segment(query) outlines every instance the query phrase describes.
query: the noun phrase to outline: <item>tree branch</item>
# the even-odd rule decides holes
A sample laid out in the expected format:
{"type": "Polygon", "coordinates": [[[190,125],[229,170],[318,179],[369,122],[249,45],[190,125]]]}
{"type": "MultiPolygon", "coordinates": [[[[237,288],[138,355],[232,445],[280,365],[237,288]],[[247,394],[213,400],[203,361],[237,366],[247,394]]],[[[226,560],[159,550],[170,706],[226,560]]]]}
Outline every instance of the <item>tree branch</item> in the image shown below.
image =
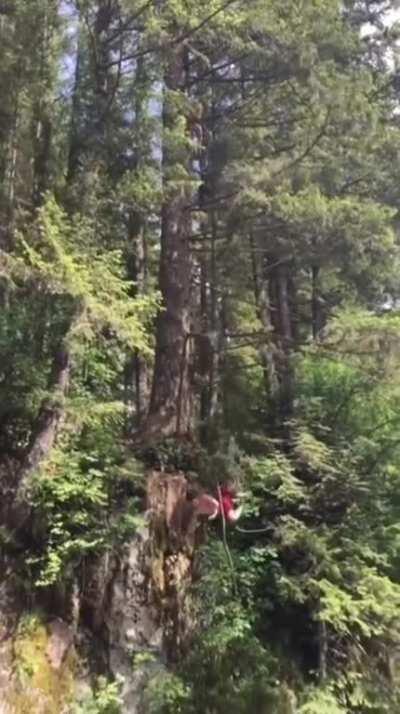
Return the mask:
{"type": "MultiPolygon", "coordinates": [[[[226,2],[206,17],[193,28],[180,35],[167,44],[168,47],[173,47],[185,42],[185,41],[198,32],[219,14],[235,3],[243,1],[241,0],[228,0],[226,2]]],[[[162,45],[158,44],[143,49],[122,58],[122,60],[114,60],[101,69],[107,69],[119,63],[119,61],[125,62],[135,60],[152,53],[160,50],[162,45]]]]}
{"type": "Polygon", "coordinates": [[[44,399],[40,408],[36,426],[32,434],[19,474],[19,481],[16,496],[16,502],[24,502],[30,477],[40,464],[47,456],[53,447],[57,436],[58,430],[64,411],[62,402],[68,388],[71,362],[69,349],[63,344],[57,352],[54,358],[52,374],[50,380],[51,396],[44,399]]]}

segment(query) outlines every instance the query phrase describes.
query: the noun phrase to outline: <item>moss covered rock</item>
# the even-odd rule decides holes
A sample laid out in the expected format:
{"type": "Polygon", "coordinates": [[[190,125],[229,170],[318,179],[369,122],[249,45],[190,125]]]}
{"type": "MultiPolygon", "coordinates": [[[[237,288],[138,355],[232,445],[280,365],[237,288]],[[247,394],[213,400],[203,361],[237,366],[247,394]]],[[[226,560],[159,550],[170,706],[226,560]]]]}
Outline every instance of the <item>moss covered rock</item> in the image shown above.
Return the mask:
{"type": "Polygon", "coordinates": [[[69,647],[62,661],[55,667],[49,656],[51,649],[51,631],[39,616],[30,614],[24,617],[19,626],[13,643],[13,680],[6,700],[8,711],[12,714],[67,714],[74,697],[74,674],[76,659],[73,649],[69,647]]]}

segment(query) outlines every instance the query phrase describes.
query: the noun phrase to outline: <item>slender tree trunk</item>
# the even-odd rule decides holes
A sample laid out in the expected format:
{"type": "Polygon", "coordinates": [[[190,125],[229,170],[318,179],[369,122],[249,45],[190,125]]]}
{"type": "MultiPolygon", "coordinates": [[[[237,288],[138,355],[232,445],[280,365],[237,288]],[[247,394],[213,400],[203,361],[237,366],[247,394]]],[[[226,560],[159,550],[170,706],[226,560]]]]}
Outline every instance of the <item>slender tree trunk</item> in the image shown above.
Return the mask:
{"type": "Polygon", "coordinates": [[[280,263],[272,272],[270,280],[270,297],[272,312],[272,322],[275,334],[276,350],[276,371],[279,383],[279,407],[280,417],[283,422],[289,418],[293,409],[293,375],[292,356],[294,336],[290,294],[290,279],[288,266],[280,263]]]}
{"type": "MultiPolygon", "coordinates": [[[[7,80],[9,85],[6,97],[4,99],[1,136],[2,140],[1,152],[2,156],[1,175],[0,175],[2,203],[1,207],[2,211],[0,232],[1,240],[0,246],[6,250],[11,250],[14,242],[16,184],[19,147],[19,133],[21,121],[21,97],[26,58],[14,55],[14,66],[9,67],[7,80]]],[[[19,34],[21,30],[20,8],[16,8],[13,18],[2,16],[1,21],[1,40],[7,44],[7,40],[17,44],[19,34]]]]}
{"type": "Polygon", "coordinates": [[[219,312],[217,292],[218,278],[217,272],[216,241],[216,225],[215,214],[211,213],[210,218],[211,228],[210,259],[206,253],[202,255],[200,267],[200,282],[201,337],[197,340],[199,356],[199,371],[201,379],[201,438],[204,445],[210,445],[211,433],[218,414],[219,404],[219,367],[221,344],[221,323],[219,317],[219,312]]]}
{"type": "Polygon", "coordinates": [[[261,272],[257,260],[255,238],[251,233],[249,237],[252,263],[254,294],[257,315],[265,335],[263,342],[260,348],[260,357],[263,370],[265,390],[267,398],[276,399],[279,390],[279,386],[274,354],[275,350],[272,337],[273,327],[271,323],[270,308],[268,290],[268,279],[266,273],[265,259],[262,259],[261,267],[261,272]]]}
{"type": "Polygon", "coordinates": [[[49,168],[52,130],[52,123],[50,117],[45,111],[39,110],[40,117],[37,121],[36,132],[36,142],[34,161],[34,176],[33,203],[36,207],[41,205],[44,195],[48,189],[50,184],[49,168]]]}
{"type": "Polygon", "coordinates": [[[291,317],[290,302],[289,283],[288,272],[285,266],[281,266],[278,270],[277,284],[278,290],[280,331],[281,351],[281,412],[283,417],[287,417],[292,413],[293,395],[293,374],[291,362],[291,356],[293,344],[293,331],[291,317]]]}
{"type": "Polygon", "coordinates": [[[92,124],[97,146],[97,154],[108,163],[114,159],[108,155],[108,150],[110,135],[110,123],[109,118],[115,92],[111,75],[108,64],[112,56],[110,45],[108,40],[117,11],[117,3],[113,0],[100,0],[98,4],[93,38],[91,44],[91,55],[92,70],[95,86],[95,100],[92,107],[93,111],[92,124]]]}
{"type": "Polygon", "coordinates": [[[209,394],[210,352],[209,327],[208,290],[209,276],[207,256],[204,252],[200,259],[200,309],[201,337],[197,342],[198,350],[199,375],[201,380],[200,391],[200,424],[201,422],[200,434],[203,445],[207,444],[210,395],[209,394]]]}
{"type": "MultiPolygon", "coordinates": [[[[140,426],[147,413],[150,395],[150,383],[149,366],[147,361],[136,351],[128,357],[125,375],[126,390],[129,395],[134,387],[135,421],[136,428],[140,426]]],[[[135,284],[135,295],[144,295],[147,291],[148,272],[147,259],[147,245],[145,225],[143,219],[136,214],[131,214],[129,222],[130,243],[133,249],[133,254],[128,263],[128,275],[135,284]]]]}
{"type": "Polygon", "coordinates": [[[221,359],[222,341],[223,340],[217,289],[218,283],[218,269],[216,245],[218,229],[217,228],[217,219],[215,209],[211,209],[210,221],[211,223],[211,253],[210,276],[210,331],[211,357],[209,381],[209,413],[208,418],[210,425],[214,424],[218,414],[220,401],[219,383],[220,363],[221,359]]]}
{"type": "Polygon", "coordinates": [[[311,269],[312,279],[312,297],[311,301],[312,317],[312,336],[314,341],[317,340],[320,331],[322,326],[321,310],[320,297],[320,283],[319,279],[320,269],[318,266],[314,265],[311,269]]]}
{"type": "Polygon", "coordinates": [[[6,244],[9,248],[13,245],[13,241],[15,218],[15,203],[16,183],[18,152],[18,139],[19,117],[19,92],[17,92],[15,103],[15,107],[12,125],[10,132],[5,181],[6,220],[7,224],[6,233],[7,237],[6,244]]]}
{"type": "Polygon", "coordinates": [[[327,662],[328,648],[327,627],[325,621],[320,621],[318,624],[319,655],[319,663],[318,667],[319,671],[319,678],[321,683],[325,683],[327,676],[327,662]]]}
{"type": "Polygon", "coordinates": [[[50,451],[54,445],[58,431],[64,412],[63,401],[69,382],[71,358],[66,342],[60,348],[55,355],[53,363],[53,368],[49,383],[49,389],[51,396],[42,403],[33,433],[20,470],[16,501],[21,501],[25,499],[29,484],[30,477],[50,451]]]}
{"type": "MultiPolygon", "coordinates": [[[[135,375],[136,397],[136,410],[139,425],[145,417],[149,406],[150,392],[150,383],[149,366],[147,362],[137,350],[135,356],[135,375]]],[[[147,246],[145,228],[143,225],[141,230],[135,241],[136,271],[136,281],[138,294],[144,295],[147,290],[147,246]]]]}
{"type": "Polygon", "coordinates": [[[63,419],[65,411],[64,401],[68,390],[72,363],[70,344],[71,335],[74,331],[82,316],[82,306],[77,305],[75,315],[71,321],[69,328],[54,355],[51,373],[49,378],[48,387],[49,396],[42,401],[31,437],[19,470],[15,503],[26,506],[28,502],[27,498],[31,476],[48,456],[56,441],[63,419]]]}
{"type": "MultiPolygon", "coordinates": [[[[147,220],[143,213],[132,210],[129,216],[128,227],[129,235],[128,239],[129,243],[128,274],[135,284],[135,295],[146,295],[148,288],[148,256],[147,233],[147,220]]],[[[149,364],[137,350],[133,355],[128,356],[127,373],[126,371],[128,393],[134,385],[135,417],[134,421],[136,428],[140,427],[147,413],[149,406],[151,383],[150,379],[149,364]]],[[[147,111],[146,99],[140,90],[135,98],[135,126],[139,129],[147,111]]],[[[145,163],[145,155],[149,150],[148,146],[143,146],[139,140],[136,147],[135,167],[139,174],[145,163]]],[[[146,70],[144,59],[140,58],[136,66],[135,79],[139,86],[143,86],[146,81],[146,70]]]]}
{"type": "MultiPolygon", "coordinates": [[[[209,209],[205,200],[205,196],[212,195],[214,190],[210,176],[213,170],[210,163],[211,159],[208,150],[208,139],[206,127],[202,125],[198,134],[202,137],[200,161],[200,167],[202,178],[202,186],[199,192],[199,206],[201,211],[207,215],[203,223],[202,228],[204,235],[210,234],[210,242],[206,238],[204,242],[208,249],[202,253],[200,269],[201,281],[201,329],[202,337],[200,345],[200,372],[202,381],[201,402],[202,443],[211,447],[211,432],[218,412],[219,398],[218,381],[220,349],[220,325],[218,305],[218,270],[216,246],[217,236],[217,217],[215,209],[209,209]]],[[[213,102],[211,102],[211,116],[212,130],[214,126],[213,117],[214,113],[213,102]]]]}
{"type": "Polygon", "coordinates": [[[80,94],[81,81],[82,47],[81,37],[79,35],[76,58],[73,90],[72,95],[71,117],[69,133],[69,146],[67,168],[67,185],[71,186],[79,171],[79,166],[81,146],[81,141],[79,133],[80,94]]]}
{"type": "Polygon", "coordinates": [[[51,103],[49,95],[53,87],[51,61],[51,48],[57,16],[56,12],[57,8],[53,9],[53,15],[49,8],[44,7],[41,31],[42,36],[41,40],[40,81],[41,93],[35,103],[33,122],[33,145],[34,149],[33,164],[33,189],[32,196],[34,208],[40,206],[43,200],[43,196],[50,186],[50,161],[52,142],[52,128],[51,103]]]}

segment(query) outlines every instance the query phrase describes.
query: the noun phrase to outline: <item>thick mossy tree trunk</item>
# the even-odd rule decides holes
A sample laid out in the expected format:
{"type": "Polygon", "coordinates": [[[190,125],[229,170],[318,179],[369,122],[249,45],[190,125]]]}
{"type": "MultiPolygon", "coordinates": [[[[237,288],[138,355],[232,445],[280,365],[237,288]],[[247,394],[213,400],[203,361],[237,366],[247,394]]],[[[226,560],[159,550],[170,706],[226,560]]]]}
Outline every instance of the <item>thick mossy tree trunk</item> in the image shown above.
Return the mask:
{"type": "Polygon", "coordinates": [[[93,567],[82,599],[81,624],[93,632],[93,640],[104,652],[104,663],[111,675],[123,677],[123,712],[127,714],[146,714],[147,685],[152,678],[180,659],[188,650],[195,625],[191,607],[190,589],[194,578],[196,545],[203,535],[187,499],[187,484],[185,476],[181,472],[167,473],[154,471],[147,475],[147,507],[145,523],[131,540],[125,544],[120,553],[104,556],[93,567]]]}

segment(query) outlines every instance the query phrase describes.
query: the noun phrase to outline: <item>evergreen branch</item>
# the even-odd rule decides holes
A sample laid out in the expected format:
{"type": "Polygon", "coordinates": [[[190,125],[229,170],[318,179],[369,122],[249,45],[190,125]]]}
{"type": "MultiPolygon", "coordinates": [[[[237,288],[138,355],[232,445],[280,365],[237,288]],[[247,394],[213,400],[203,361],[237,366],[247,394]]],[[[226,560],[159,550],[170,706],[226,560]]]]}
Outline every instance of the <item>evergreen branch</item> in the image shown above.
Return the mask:
{"type": "MultiPolygon", "coordinates": [[[[196,34],[214,19],[222,12],[226,10],[230,6],[237,2],[241,2],[244,0],[227,0],[227,2],[225,3],[210,14],[194,27],[167,43],[165,47],[172,48],[181,44],[191,37],[196,34]]],[[[158,44],[143,49],[122,58],[122,62],[133,61],[158,51],[162,48],[162,44],[158,44]]],[[[113,61],[101,66],[102,69],[108,69],[116,65],[121,60],[115,60],[113,61]]]]}

